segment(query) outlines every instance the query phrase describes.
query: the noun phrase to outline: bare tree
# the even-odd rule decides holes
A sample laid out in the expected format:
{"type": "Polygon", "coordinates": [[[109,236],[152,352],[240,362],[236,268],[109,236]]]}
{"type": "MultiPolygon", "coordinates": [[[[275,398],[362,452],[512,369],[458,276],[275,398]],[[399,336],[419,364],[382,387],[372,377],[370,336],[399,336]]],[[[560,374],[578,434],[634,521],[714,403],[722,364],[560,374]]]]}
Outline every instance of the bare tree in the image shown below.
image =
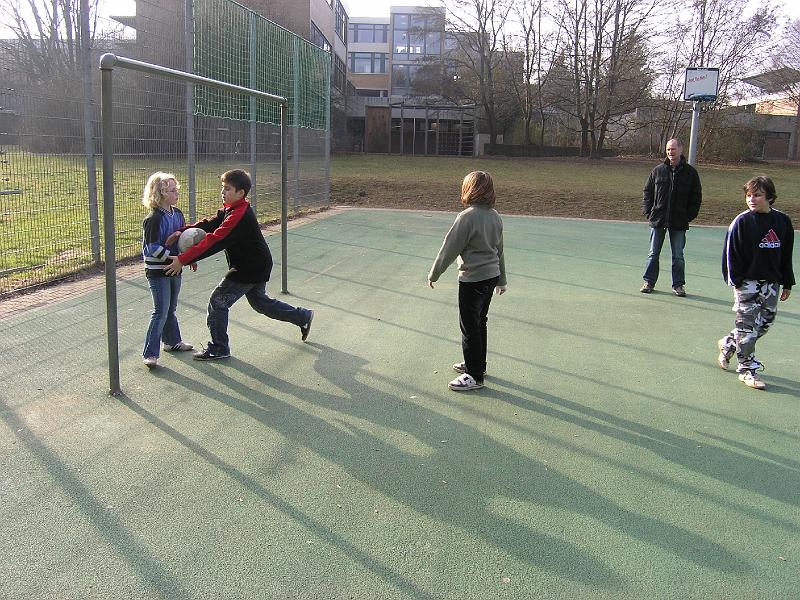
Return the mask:
{"type": "Polygon", "coordinates": [[[609,127],[618,119],[637,108],[648,93],[651,80],[644,37],[658,0],[559,0],[564,19],[562,23],[565,47],[562,77],[556,82],[561,94],[561,108],[577,121],[580,133],[581,155],[595,158],[600,156],[609,134],[609,127]]]}
{"type": "Polygon", "coordinates": [[[551,105],[546,93],[553,65],[553,57],[559,53],[560,29],[552,26],[547,17],[542,0],[520,0],[514,7],[511,24],[514,30],[503,37],[503,52],[510,72],[521,73],[522,77],[512,77],[510,82],[522,115],[525,145],[533,144],[531,131],[535,115],[538,123],[538,146],[544,146],[546,109],[551,105]]]}
{"type": "MultiPolygon", "coordinates": [[[[50,80],[53,76],[65,73],[78,73],[81,54],[80,0],[0,0],[0,24],[13,34],[13,39],[0,40],[0,46],[21,72],[25,72],[31,80],[44,82],[50,80]]],[[[97,7],[100,0],[89,0],[90,22],[89,35],[93,37],[97,27],[97,7]]]]}
{"type": "Polygon", "coordinates": [[[481,107],[489,132],[491,143],[496,143],[501,121],[507,111],[503,110],[505,87],[501,88],[498,84],[498,77],[502,77],[503,68],[506,64],[503,46],[503,33],[511,8],[511,0],[448,0],[448,28],[457,48],[449,53],[448,59],[456,71],[455,80],[463,96],[470,98],[481,107]]]}
{"type": "Polygon", "coordinates": [[[513,71],[518,68],[522,71],[522,79],[512,78],[511,83],[518,104],[521,109],[524,128],[524,145],[531,145],[531,126],[534,110],[534,92],[533,85],[534,71],[539,60],[538,49],[540,29],[535,26],[541,21],[537,19],[542,10],[541,0],[521,0],[514,8],[514,23],[520,27],[519,33],[508,34],[503,36],[503,52],[508,68],[513,71]]]}
{"type": "Polygon", "coordinates": [[[769,34],[775,26],[775,9],[767,2],[748,16],[749,0],[692,0],[690,10],[674,12],[674,24],[669,29],[662,44],[669,50],[663,51],[659,66],[658,107],[656,120],[659,125],[661,147],[686,124],[687,116],[683,99],[683,84],[685,68],[690,66],[719,68],[719,89],[716,103],[704,107],[703,137],[699,146],[700,154],[717,129],[724,127],[725,115],[723,111],[739,95],[741,78],[764,63],[769,53],[769,34]]]}
{"type": "Polygon", "coordinates": [[[768,82],[771,87],[771,91],[783,94],[790,105],[795,115],[795,145],[789,149],[789,158],[793,160],[800,160],[800,19],[794,19],[789,22],[785,29],[779,45],[772,61],[773,69],[768,76],[768,82]]]}

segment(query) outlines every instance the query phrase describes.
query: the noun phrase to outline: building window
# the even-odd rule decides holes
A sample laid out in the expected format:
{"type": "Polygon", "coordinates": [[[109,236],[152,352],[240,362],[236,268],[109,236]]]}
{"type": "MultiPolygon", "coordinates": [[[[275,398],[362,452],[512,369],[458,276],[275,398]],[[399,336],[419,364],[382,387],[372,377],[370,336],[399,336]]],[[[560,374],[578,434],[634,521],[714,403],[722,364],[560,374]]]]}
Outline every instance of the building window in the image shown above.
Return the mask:
{"type": "Polygon", "coordinates": [[[393,33],[393,54],[398,58],[402,55],[408,55],[408,30],[395,30],[393,33]]]}
{"type": "Polygon", "coordinates": [[[331,45],[322,33],[312,21],[311,23],[311,37],[310,41],[327,52],[331,52],[331,45]]]}
{"type": "Polygon", "coordinates": [[[386,73],[387,54],[383,53],[367,53],[355,52],[348,54],[350,70],[353,73],[386,73]]]}
{"type": "Polygon", "coordinates": [[[444,35],[444,20],[438,15],[402,14],[393,14],[393,52],[394,58],[401,60],[415,59],[421,56],[442,55],[442,39],[444,35]]]}
{"type": "Polygon", "coordinates": [[[348,30],[351,43],[386,43],[388,39],[388,25],[382,24],[374,24],[350,23],[348,30]]]}
{"type": "Polygon", "coordinates": [[[418,65],[399,64],[392,65],[391,92],[394,95],[412,95],[415,81],[419,69],[418,65]]]}
{"type": "Polygon", "coordinates": [[[336,33],[345,45],[347,45],[348,19],[348,16],[340,0],[335,0],[335,5],[334,9],[335,17],[335,25],[336,33]]]}
{"type": "Polygon", "coordinates": [[[347,81],[346,78],[346,65],[337,55],[333,54],[332,57],[332,86],[343,92],[346,90],[347,81]]]}

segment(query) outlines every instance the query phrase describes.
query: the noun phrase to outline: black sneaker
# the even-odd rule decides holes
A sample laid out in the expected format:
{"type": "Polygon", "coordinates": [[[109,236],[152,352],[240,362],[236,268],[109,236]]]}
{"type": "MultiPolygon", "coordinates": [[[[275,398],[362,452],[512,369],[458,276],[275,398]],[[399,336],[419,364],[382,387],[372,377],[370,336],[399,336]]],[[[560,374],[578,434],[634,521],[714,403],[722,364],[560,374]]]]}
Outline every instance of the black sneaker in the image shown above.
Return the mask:
{"type": "Polygon", "coordinates": [[[314,315],[314,311],[310,309],[310,315],[308,321],[304,326],[300,326],[301,334],[301,340],[305,342],[307,339],[310,332],[311,327],[314,315]]]}
{"type": "Polygon", "coordinates": [[[193,360],[204,361],[230,358],[230,353],[213,353],[210,349],[206,348],[201,352],[195,352],[193,356],[193,360]]]}

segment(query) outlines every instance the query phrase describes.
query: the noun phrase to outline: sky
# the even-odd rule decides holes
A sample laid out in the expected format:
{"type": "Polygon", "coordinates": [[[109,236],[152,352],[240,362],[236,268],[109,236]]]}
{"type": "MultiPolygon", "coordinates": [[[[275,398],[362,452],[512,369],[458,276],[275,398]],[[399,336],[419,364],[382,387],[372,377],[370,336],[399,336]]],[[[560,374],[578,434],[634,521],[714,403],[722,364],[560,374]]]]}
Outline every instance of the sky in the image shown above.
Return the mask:
{"type": "MultiPolygon", "coordinates": [[[[442,0],[342,0],[348,9],[348,16],[365,17],[389,17],[389,7],[393,5],[398,6],[419,6],[423,5],[434,6],[442,6],[442,0]]],[[[772,4],[783,4],[784,13],[791,18],[800,18],[800,2],[797,0],[780,0],[772,4]]],[[[751,0],[750,4],[755,7],[761,0],[751,0]]]]}
{"type": "MultiPolygon", "coordinates": [[[[388,17],[390,6],[441,6],[443,0],[343,0],[349,16],[362,17],[388,17]]],[[[135,10],[135,2],[131,0],[100,0],[103,7],[102,14],[133,14],[135,10]]],[[[779,0],[772,4],[782,5],[784,14],[791,18],[800,18],[800,0],[779,0]]],[[[0,36],[8,34],[7,30],[0,25],[0,36]]],[[[750,0],[750,4],[754,7],[763,0],[750,0]]]]}

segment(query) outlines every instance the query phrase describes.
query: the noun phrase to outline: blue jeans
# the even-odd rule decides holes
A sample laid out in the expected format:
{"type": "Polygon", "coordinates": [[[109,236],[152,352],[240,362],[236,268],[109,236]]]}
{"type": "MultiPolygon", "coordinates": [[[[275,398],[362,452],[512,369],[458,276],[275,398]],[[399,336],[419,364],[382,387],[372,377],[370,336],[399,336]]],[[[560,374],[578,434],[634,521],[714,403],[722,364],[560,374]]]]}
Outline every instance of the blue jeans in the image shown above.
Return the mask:
{"type": "Polygon", "coordinates": [[[208,348],[214,354],[230,354],[229,339],[227,332],[230,307],[244,295],[247,299],[250,305],[255,311],[272,319],[290,322],[298,326],[302,326],[307,324],[311,314],[310,310],[299,307],[294,307],[281,301],[269,297],[266,293],[266,282],[250,283],[240,283],[224,278],[213,291],[209,301],[207,321],[211,337],[208,348]]]}
{"type": "Polygon", "coordinates": [[[182,340],[177,318],[175,313],[181,286],[181,276],[147,278],[153,300],[153,310],[146,336],[143,357],[159,357],[161,340],[168,345],[173,345],[178,343],[182,340]]]}
{"type": "Polygon", "coordinates": [[[659,228],[651,228],[650,237],[650,247],[643,279],[654,286],[659,276],[659,256],[668,230],[672,255],[672,288],[685,285],[685,268],[684,249],[686,241],[686,230],[659,228]]]}

